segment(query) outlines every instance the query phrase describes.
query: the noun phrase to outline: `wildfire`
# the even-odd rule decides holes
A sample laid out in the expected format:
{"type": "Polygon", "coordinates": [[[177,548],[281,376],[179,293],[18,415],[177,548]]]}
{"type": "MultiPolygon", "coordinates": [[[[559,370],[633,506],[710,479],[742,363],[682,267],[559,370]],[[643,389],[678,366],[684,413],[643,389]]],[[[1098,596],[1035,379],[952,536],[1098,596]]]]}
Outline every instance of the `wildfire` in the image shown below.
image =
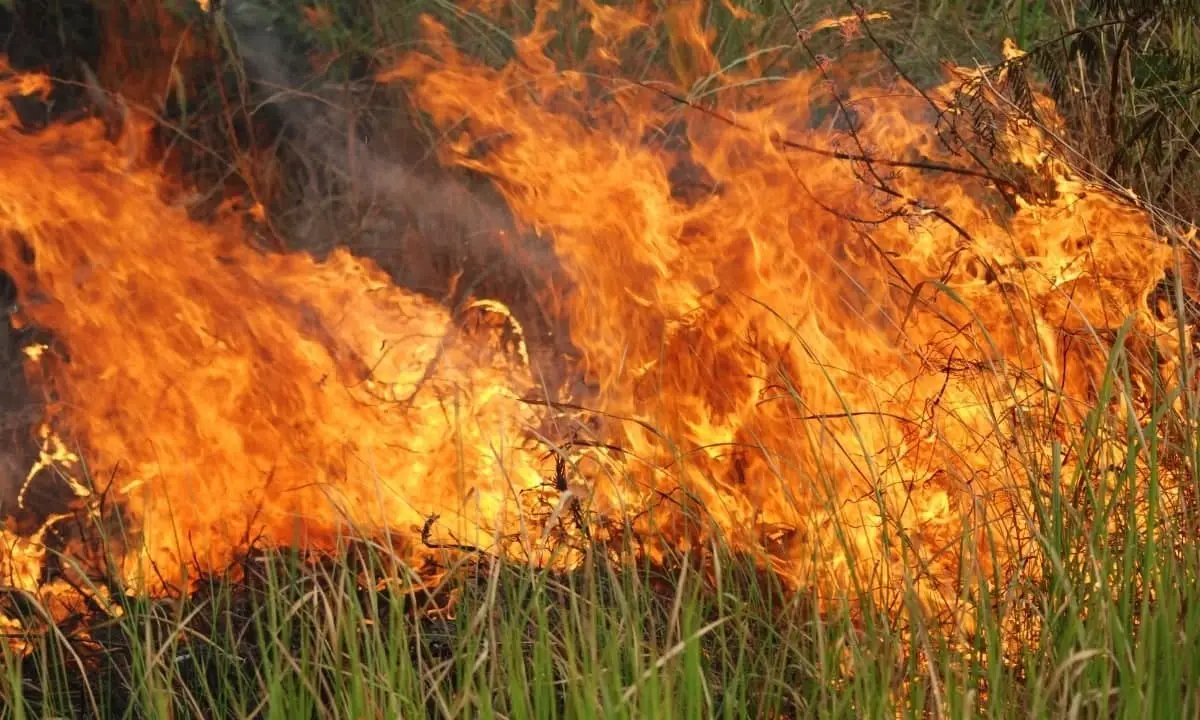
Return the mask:
{"type": "Polygon", "coordinates": [[[189,221],[183,208],[170,207],[159,198],[160,178],[126,164],[97,121],[53,128],[32,137],[4,128],[0,154],[8,170],[0,184],[0,262],[24,289],[19,320],[52,329],[70,359],[58,362],[45,352],[31,370],[49,395],[49,413],[59,431],[86,447],[87,467],[50,437],[26,489],[121,501],[138,542],[125,554],[127,578],[174,585],[186,565],[219,570],[252,542],[331,544],[338,533],[387,531],[411,539],[431,512],[441,515],[440,526],[486,548],[491,543],[470,534],[471,527],[510,531],[505,517],[513,493],[542,484],[538,455],[524,456],[532,407],[515,399],[529,384],[528,372],[487,334],[457,330],[447,310],[393,286],[379,270],[340,251],[318,264],[310,256],[260,254],[232,222],[211,229],[189,221]]]}
{"type": "MultiPolygon", "coordinates": [[[[549,59],[554,4],[544,3],[510,63],[496,69],[459,52],[443,27],[425,22],[425,49],[402,56],[379,80],[400,83],[445,135],[441,160],[492,177],[519,223],[549,238],[573,288],[547,287],[544,302],[561,310],[590,393],[554,403],[529,401],[541,392],[527,352],[506,350],[498,325],[519,328],[499,299],[480,299],[472,308],[500,321],[473,332],[439,304],[396,286],[372,263],[339,250],[324,260],[255,250],[233,217],[203,227],[161,199],[162,177],[130,164],[95,120],[23,134],[10,108],[0,108],[0,262],[22,290],[18,323],[49,329],[62,352],[31,353],[27,373],[46,398],[48,419],[69,445],[48,438],[34,486],[104,525],[102,504],[119,504],[127,537],[115,544],[128,580],[159,590],[181,584],[185,567],[218,570],[255,542],[332,547],[344,532],[391,538],[416,560],[428,516],[458,541],[545,562],[554,544],[527,516],[530,495],[551,493],[549,524],[564,523],[563,504],[579,498],[595,517],[628,517],[658,548],[695,546],[713,530],[688,519],[698,510],[736,547],[762,551],[785,578],[839,595],[858,585],[888,597],[912,584],[930,606],[953,607],[965,577],[1001,578],[1014,571],[1028,534],[1024,503],[1032,486],[1051,481],[1051,455],[1077,440],[1116,333],[1128,322],[1139,343],[1171,335],[1145,302],[1173,257],[1142,211],[1072,174],[1036,125],[998,119],[987,131],[998,174],[970,161],[984,134],[963,104],[991,98],[985,77],[962,70],[922,93],[879,70],[878,57],[856,55],[760,83],[758,63],[722,70],[693,3],[658,18],[592,4],[594,41],[584,63],[564,70],[549,59]],[[630,84],[612,80],[630,35],[669,23],[675,74],[630,84]],[[549,435],[568,416],[587,421],[549,435]]],[[[35,591],[43,544],[24,541],[8,550],[14,585],[35,591]]],[[[9,76],[6,95],[45,89],[34,76],[9,76]]],[[[1054,108],[1039,96],[1036,111],[1053,128],[1054,108]]]]}

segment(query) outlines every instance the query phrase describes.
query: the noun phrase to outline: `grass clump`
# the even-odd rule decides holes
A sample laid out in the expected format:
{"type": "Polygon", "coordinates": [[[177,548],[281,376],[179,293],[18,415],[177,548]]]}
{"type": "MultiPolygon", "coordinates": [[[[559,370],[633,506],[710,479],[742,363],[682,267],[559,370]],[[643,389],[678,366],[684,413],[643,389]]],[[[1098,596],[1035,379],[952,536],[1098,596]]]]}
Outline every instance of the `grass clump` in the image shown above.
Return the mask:
{"type": "MultiPolygon", "coordinates": [[[[277,550],[250,553],[226,575],[204,579],[193,593],[160,601],[116,592],[120,609],[51,633],[33,612],[11,634],[32,646],[27,655],[7,651],[0,686],[3,717],[222,717],[653,718],[1194,717],[1200,710],[1200,554],[1195,497],[1196,422],[1172,394],[1163,395],[1145,421],[1112,409],[1106,399],[1129,395],[1132,358],[1122,348],[1113,351],[1103,392],[1076,445],[1052,448],[1045,467],[1029,467],[1052,481],[1034,488],[1027,505],[1030,540],[1027,566],[1002,583],[983,581],[963,588],[964,621],[948,625],[931,620],[912,587],[897,606],[881,607],[872,592],[786,586],[754,556],[729,548],[718,538],[702,547],[652,560],[633,547],[593,546],[571,572],[553,572],[476,553],[432,555],[423,568],[407,568],[387,546],[363,540],[321,556],[277,550]],[[1125,449],[1119,458],[1091,451],[1116,437],[1125,449]],[[1061,459],[1069,453],[1088,459],[1067,476],[1061,459]]],[[[869,578],[861,577],[851,586],[869,588],[869,578]]]]}

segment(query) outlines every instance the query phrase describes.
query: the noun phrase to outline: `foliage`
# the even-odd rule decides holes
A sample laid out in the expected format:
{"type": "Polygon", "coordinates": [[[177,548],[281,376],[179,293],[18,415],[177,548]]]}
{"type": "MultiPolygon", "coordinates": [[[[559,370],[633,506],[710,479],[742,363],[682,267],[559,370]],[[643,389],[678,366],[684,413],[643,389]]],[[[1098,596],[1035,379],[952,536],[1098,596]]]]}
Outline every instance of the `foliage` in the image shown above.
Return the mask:
{"type": "Polygon", "coordinates": [[[1027,54],[1008,63],[1039,71],[1071,125],[1078,145],[1093,148],[1085,158],[1095,172],[1136,190],[1145,198],[1160,205],[1177,206],[1184,217],[1195,217],[1194,196],[1184,188],[1187,178],[1200,171],[1200,27],[1200,4],[1194,0],[1155,1],[1143,0],[1094,0],[1074,6],[1072,14],[1027,49],[1027,54]]]}

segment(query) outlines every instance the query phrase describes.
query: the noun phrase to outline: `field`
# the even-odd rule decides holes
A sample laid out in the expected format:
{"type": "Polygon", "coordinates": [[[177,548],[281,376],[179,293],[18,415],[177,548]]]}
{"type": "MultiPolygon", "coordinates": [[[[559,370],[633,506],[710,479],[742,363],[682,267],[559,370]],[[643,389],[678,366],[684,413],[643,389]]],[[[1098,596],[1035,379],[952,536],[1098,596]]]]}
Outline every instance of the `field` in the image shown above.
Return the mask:
{"type": "Polygon", "coordinates": [[[1200,5],[1129,0],[909,0],[861,5],[827,0],[678,2],[363,0],[104,3],[0,0],[9,65],[0,79],[13,104],[0,114],[0,262],[19,297],[0,357],[9,362],[9,336],[25,338],[20,391],[0,392],[0,413],[29,397],[47,417],[1,457],[1,717],[444,718],[1200,717],[1200,398],[1196,382],[1196,222],[1200,214],[1200,5]]]}

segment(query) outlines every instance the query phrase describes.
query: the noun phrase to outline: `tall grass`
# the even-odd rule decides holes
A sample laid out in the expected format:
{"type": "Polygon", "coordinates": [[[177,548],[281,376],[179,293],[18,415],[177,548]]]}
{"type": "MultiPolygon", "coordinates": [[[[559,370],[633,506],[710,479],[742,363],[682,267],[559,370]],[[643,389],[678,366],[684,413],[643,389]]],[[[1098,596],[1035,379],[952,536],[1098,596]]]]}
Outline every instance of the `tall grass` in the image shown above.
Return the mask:
{"type": "MultiPolygon", "coordinates": [[[[458,559],[436,588],[420,590],[394,556],[378,545],[359,545],[318,561],[278,551],[250,558],[238,583],[214,579],[192,597],[157,603],[127,596],[118,615],[90,626],[91,641],[31,631],[35,649],[25,658],[8,651],[0,682],[3,717],[375,717],[618,718],[671,717],[1196,717],[1200,712],[1200,558],[1193,508],[1159,508],[1160,484],[1195,466],[1195,419],[1179,417],[1166,397],[1145,426],[1097,406],[1079,440],[1079,456],[1104,433],[1117,433],[1128,449],[1120,464],[1084,465],[1075,478],[1062,476],[1061,451],[1049,457],[1050,491],[1032,494],[1027,512],[1042,567],[1001,586],[974,586],[974,631],[962,637],[928,621],[913,596],[900,611],[878,608],[866,593],[836,602],[808,591],[786,590],[756,563],[715,541],[698,559],[681,554],[653,564],[628,551],[621,563],[599,547],[578,570],[561,575],[489,558],[458,559]],[[392,578],[381,585],[364,578],[392,578]]],[[[1126,350],[1113,351],[1104,394],[1129,392],[1126,350]]]]}

